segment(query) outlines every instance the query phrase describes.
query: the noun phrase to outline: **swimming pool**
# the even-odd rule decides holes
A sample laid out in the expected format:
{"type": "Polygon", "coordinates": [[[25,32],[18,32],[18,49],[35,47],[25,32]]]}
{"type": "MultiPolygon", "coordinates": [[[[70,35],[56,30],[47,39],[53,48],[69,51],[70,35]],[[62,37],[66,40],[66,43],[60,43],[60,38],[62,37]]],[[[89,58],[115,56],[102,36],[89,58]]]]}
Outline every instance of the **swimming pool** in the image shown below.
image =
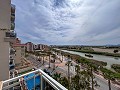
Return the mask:
{"type": "Polygon", "coordinates": [[[28,88],[28,90],[32,90],[34,88],[34,86],[36,86],[36,90],[40,90],[39,85],[40,85],[40,76],[37,76],[35,77],[35,85],[34,85],[34,77],[33,76],[36,75],[34,73],[30,74],[24,77],[24,79],[25,80],[28,88]],[[31,79],[27,80],[28,78],[31,78],[31,79]],[[32,77],[33,77],[33,78],[32,77]],[[38,87],[37,87],[38,86],[38,87]],[[38,88],[38,89],[37,89],[38,88]]]}

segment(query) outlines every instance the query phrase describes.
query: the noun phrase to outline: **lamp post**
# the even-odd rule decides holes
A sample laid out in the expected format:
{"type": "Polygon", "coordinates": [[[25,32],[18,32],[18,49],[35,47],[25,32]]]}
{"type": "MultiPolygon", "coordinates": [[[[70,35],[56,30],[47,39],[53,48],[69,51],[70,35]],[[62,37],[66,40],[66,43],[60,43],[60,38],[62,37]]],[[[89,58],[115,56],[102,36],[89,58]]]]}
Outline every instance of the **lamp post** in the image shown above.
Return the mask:
{"type": "Polygon", "coordinates": [[[70,55],[68,55],[68,63],[67,61],[68,67],[68,77],[69,85],[68,90],[70,90],[70,86],[71,82],[70,77],[70,72],[71,60],[70,55]]]}

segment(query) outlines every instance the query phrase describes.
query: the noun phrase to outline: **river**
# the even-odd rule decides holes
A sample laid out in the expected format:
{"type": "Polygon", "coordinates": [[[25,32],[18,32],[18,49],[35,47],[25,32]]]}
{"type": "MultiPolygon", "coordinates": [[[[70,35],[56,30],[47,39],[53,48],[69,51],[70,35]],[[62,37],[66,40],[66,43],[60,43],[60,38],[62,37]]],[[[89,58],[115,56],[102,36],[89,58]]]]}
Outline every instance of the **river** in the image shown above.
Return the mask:
{"type": "Polygon", "coordinates": [[[108,56],[93,54],[90,54],[94,57],[92,58],[87,57],[84,55],[89,53],[76,52],[74,51],[62,50],[62,51],[71,53],[72,54],[76,54],[89,59],[94,59],[94,60],[107,62],[107,64],[106,68],[110,69],[112,64],[120,64],[120,57],[116,57],[108,56]]]}

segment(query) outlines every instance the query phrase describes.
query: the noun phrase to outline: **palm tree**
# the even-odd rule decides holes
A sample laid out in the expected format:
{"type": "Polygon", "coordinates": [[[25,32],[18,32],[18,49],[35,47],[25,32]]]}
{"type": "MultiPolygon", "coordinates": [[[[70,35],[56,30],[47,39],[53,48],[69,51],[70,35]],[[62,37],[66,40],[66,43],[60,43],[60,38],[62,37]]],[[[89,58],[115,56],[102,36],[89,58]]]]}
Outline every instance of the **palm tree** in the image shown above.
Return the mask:
{"type": "Polygon", "coordinates": [[[70,76],[70,72],[71,60],[70,55],[68,55],[68,61],[66,65],[68,66],[68,77],[69,85],[68,90],[72,89],[71,88],[70,84],[71,84],[70,76]]]}
{"type": "Polygon", "coordinates": [[[92,82],[92,90],[94,90],[94,81],[93,78],[94,80],[93,73],[93,67],[90,67],[90,71],[92,82]]]}
{"type": "Polygon", "coordinates": [[[64,53],[62,52],[61,51],[62,61],[60,62],[63,62],[63,57],[64,53]]]}
{"type": "Polygon", "coordinates": [[[43,53],[42,52],[41,57],[43,57],[43,66],[44,64],[44,58],[46,55],[47,54],[43,53]]]}
{"type": "Polygon", "coordinates": [[[54,53],[53,56],[52,56],[54,61],[53,70],[55,70],[55,66],[56,56],[54,53]]]}
{"type": "Polygon", "coordinates": [[[51,58],[50,58],[52,53],[51,52],[50,50],[48,53],[47,51],[47,55],[49,56],[49,67],[50,69],[50,64],[51,60],[50,62],[51,58]]]}
{"type": "Polygon", "coordinates": [[[35,52],[35,54],[39,59],[39,54],[40,56],[39,52],[35,52]]]}
{"type": "Polygon", "coordinates": [[[79,75],[80,71],[80,66],[78,65],[76,65],[75,68],[76,75],[79,75]]]}
{"type": "Polygon", "coordinates": [[[89,62],[86,62],[87,66],[87,70],[91,78],[92,90],[94,90],[94,77],[93,72],[94,68],[95,68],[93,64],[89,62]]]}
{"type": "Polygon", "coordinates": [[[72,76],[71,82],[72,80],[71,85],[72,87],[70,88],[77,90],[90,90],[90,76],[88,72],[89,71],[84,70],[82,71],[80,70],[80,66],[78,65],[75,66],[76,75],[73,77],[72,76]]]}
{"type": "Polygon", "coordinates": [[[67,88],[69,87],[69,82],[67,78],[66,77],[62,77],[60,81],[61,84],[67,88]]]}
{"type": "Polygon", "coordinates": [[[103,73],[104,79],[105,77],[108,81],[109,90],[111,90],[111,81],[114,77],[113,73],[114,74],[112,71],[111,71],[105,68],[102,68],[101,70],[103,73]]]}
{"type": "Polygon", "coordinates": [[[57,73],[57,71],[53,76],[53,78],[59,82],[60,82],[61,78],[61,73],[57,73]]]}

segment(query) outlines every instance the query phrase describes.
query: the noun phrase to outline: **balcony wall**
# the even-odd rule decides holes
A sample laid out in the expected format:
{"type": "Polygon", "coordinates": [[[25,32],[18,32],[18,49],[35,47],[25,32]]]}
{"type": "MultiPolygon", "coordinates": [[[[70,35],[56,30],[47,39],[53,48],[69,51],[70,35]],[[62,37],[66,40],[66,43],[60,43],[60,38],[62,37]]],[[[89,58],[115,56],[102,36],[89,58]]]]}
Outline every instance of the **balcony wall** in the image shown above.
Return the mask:
{"type": "Polygon", "coordinates": [[[7,31],[4,39],[5,42],[10,42],[14,43],[16,39],[16,33],[9,31],[8,33],[7,31]]]}
{"type": "Polygon", "coordinates": [[[13,13],[11,16],[11,22],[15,22],[15,15],[13,13]]]}
{"type": "Polygon", "coordinates": [[[15,13],[15,5],[11,4],[11,13],[15,13]]]}
{"type": "Polygon", "coordinates": [[[9,38],[11,37],[16,38],[16,33],[12,31],[8,31],[10,32],[6,32],[6,37],[10,37],[9,38]]]}
{"type": "Polygon", "coordinates": [[[14,30],[15,28],[15,23],[13,22],[11,22],[11,30],[14,30]]]}

